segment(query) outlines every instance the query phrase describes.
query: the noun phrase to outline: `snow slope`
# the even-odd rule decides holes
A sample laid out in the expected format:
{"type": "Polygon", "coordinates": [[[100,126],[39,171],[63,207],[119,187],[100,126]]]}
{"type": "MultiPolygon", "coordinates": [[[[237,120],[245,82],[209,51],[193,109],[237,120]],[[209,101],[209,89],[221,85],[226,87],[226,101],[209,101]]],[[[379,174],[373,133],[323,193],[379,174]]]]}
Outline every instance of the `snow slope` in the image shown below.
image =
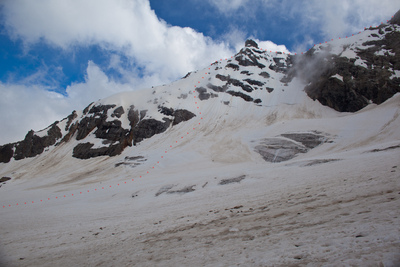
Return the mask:
{"type": "MultiPolygon", "coordinates": [[[[237,61],[230,59],[216,63],[169,85],[111,96],[92,105],[113,104],[127,109],[131,106],[148,110],[146,116],[159,120],[163,118],[157,106],[188,110],[197,116],[122,151],[121,155],[113,157],[104,156],[81,160],[71,156],[73,147],[80,141],[74,140],[52,147],[38,156],[0,165],[0,175],[14,177],[0,188],[0,263],[6,266],[280,266],[398,266],[400,262],[400,179],[399,175],[400,143],[400,93],[380,105],[372,104],[355,113],[339,113],[310,99],[303,90],[305,85],[297,78],[286,84],[282,81],[283,73],[267,69],[269,77],[260,76],[261,69],[256,66],[242,66],[236,71],[226,65],[237,61]],[[320,133],[326,139],[320,144],[283,162],[266,162],[255,148],[269,140],[289,141],[288,134],[306,134],[320,133]],[[243,81],[250,77],[251,72],[273,92],[264,88],[245,93],[253,99],[261,99],[260,104],[223,92],[213,92],[207,85],[222,86],[226,84],[217,74],[243,81]],[[199,100],[199,86],[219,96],[199,100]]],[[[276,58],[286,59],[287,55],[262,52],[259,63],[276,64],[276,58]]],[[[103,145],[92,134],[83,141],[103,145]]],[[[125,114],[120,119],[124,128],[130,125],[125,114]]],[[[243,92],[241,88],[231,84],[229,90],[243,92]]],[[[84,115],[78,112],[77,121],[84,115]]],[[[301,141],[293,141],[300,148],[301,141]]]]}

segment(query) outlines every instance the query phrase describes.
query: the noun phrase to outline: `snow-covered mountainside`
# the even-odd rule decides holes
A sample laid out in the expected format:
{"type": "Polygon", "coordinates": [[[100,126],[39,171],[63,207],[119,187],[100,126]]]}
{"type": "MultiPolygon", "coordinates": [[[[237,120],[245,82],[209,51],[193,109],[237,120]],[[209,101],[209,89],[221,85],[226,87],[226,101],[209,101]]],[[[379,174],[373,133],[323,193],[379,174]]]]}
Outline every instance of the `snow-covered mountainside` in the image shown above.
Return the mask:
{"type": "MultiPolygon", "coordinates": [[[[304,90],[309,97],[340,112],[356,112],[371,103],[381,104],[400,90],[400,27],[393,18],[392,23],[369,29],[355,36],[318,45],[303,55],[288,55],[261,50],[254,41],[248,40],[245,47],[231,59],[214,63],[211,67],[194,73],[190,73],[182,80],[169,85],[141,91],[123,93],[91,104],[81,112],[75,112],[60,122],[56,122],[48,128],[38,132],[30,131],[24,140],[17,143],[0,146],[0,162],[9,162],[12,158],[19,160],[37,156],[50,147],[59,147],[66,143],[72,146],[72,156],[83,159],[105,155],[114,156],[120,154],[126,147],[135,145],[180,123],[198,116],[197,108],[208,110],[208,105],[217,106],[225,105],[230,108],[247,109],[255,105],[259,106],[257,113],[266,117],[277,104],[305,104],[305,99],[296,97],[304,90]],[[191,103],[195,96],[202,103],[196,104],[191,103]]],[[[215,117],[221,114],[208,114],[215,117]]]]}
{"type": "Polygon", "coordinates": [[[246,41],[245,47],[229,59],[220,60],[203,69],[189,73],[182,79],[168,85],[114,95],[96,102],[41,131],[30,131],[23,141],[0,146],[0,226],[0,262],[8,266],[188,266],[289,266],[336,266],[349,265],[394,266],[400,263],[400,233],[399,229],[400,179],[397,170],[400,158],[400,12],[390,22],[349,37],[317,45],[305,54],[290,55],[263,50],[252,40],[246,41]]]}

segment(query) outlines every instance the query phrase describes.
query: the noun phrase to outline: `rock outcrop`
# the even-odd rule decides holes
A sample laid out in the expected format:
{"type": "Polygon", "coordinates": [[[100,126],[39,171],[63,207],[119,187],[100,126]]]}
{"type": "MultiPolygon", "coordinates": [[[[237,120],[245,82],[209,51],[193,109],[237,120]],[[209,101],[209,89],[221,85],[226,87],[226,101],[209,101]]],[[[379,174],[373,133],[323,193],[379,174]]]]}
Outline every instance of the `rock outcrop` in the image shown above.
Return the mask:
{"type": "Polygon", "coordinates": [[[161,121],[149,118],[145,118],[147,110],[138,111],[133,105],[126,111],[122,106],[94,104],[92,103],[83,110],[83,114],[80,119],[75,111],[65,119],[64,135],[59,127],[60,122],[56,122],[44,130],[40,131],[40,134],[33,131],[29,131],[24,140],[19,142],[0,146],[0,162],[7,163],[13,158],[17,160],[34,157],[42,153],[47,148],[54,145],[57,146],[73,141],[83,141],[76,144],[73,149],[72,156],[81,159],[86,159],[101,156],[114,156],[120,154],[126,147],[135,145],[146,139],[163,132],[169,128],[194,117],[194,114],[186,110],[181,109],[175,110],[161,107],[159,112],[167,116],[161,121]],[[123,116],[126,116],[129,122],[129,128],[124,128],[121,120],[123,116]],[[85,141],[90,136],[101,143],[100,145],[85,141]],[[46,134],[43,133],[47,130],[46,134]]]}
{"type": "Polygon", "coordinates": [[[315,53],[314,49],[311,50],[304,56],[296,58],[295,71],[292,71],[292,75],[302,77],[308,84],[305,89],[309,97],[340,112],[355,112],[363,108],[372,102],[376,104],[382,103],[400,91],[400,78],[394,76],[396,71],[400,71],[400,32],[394,31],[393,25],[382,25],[377,28],[379,40],[368,41],[362,44],[365,48],[361,49],[356,47],[355,49],[344,47],[353,51],[357,56],[353,58],[329,53],[329,46],[326,53],[315,53]],[[357,61],[364,62],[364,66],[360,65],[357,61]]]}
{"type": "Polygon", "coordinates": [[[0,162],[7,163],[13,158],[17,160],[34,157],[40,154],[48,147],[53,145],[62,137],[61,130],[57,125],[58,121],[47,128],[47,135],[41,137],[35,134],[33,130],[29,131],[25,137],[25,139],[19,142],[0,146],[0,162]]]}
{"type": "MultiPolygon", "coordinates": [[[[142,141],[165,131],[170,127],[192,118],[196,115],[186,110],[175,110],[171,108],[159,107],[159,112],[167,116],[160,121],[150,118],[146,119],[146,110],[138,111],[134,106],[130,106],[127,116],[130,123],[130,129],[123,128],[120,120],[116,119],[109,121],[108,112],[109,109],[115,108],[115,105],[100,105],[92,107],[88,112],[88,115],[93,114],[84,118],[78,123],[76,140],[82,140],[91,133],[98,139],[102,140],[102,147],[94,146],[94,144],[89,142],[80,143],[74,147],[73,152],[74,157],[82,159],[86,159],[101,156],[112,156],[119,155],[128,146],[136,145],[142,141]]],[[[115,117],[120,118],[125,112],[121,106],[113,110],[111,117],[115,117]]]]}
{"type": "Polygon", "coordinates": [[[305,133],[291,133],[283,134],[277,137],[271,138],[266,138],[260,141],[258,145],[255,147],[255,151],[261,155],[265,161],[273,163],[285,161],[289,160],[293,158],[300,153],[305,153],[323,143],[328,142],[328,135],[318,132],[307,132],[305,133]]]}

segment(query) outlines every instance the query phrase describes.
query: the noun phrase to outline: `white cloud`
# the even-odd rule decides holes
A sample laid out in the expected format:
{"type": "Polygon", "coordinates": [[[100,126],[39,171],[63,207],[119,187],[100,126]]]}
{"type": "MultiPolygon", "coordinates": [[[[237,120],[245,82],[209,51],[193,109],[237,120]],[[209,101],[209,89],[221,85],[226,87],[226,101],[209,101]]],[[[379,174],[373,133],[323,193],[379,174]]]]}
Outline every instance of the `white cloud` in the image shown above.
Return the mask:
{"type": "Polygon", "coordinates": [[[373,0],[347,0],[325,1],[314,0],[303,3],[304,5],[300,12],[302,12],[302,24],[307,27],[318,27],[325,38],[329,39],[341,37],[361,31],[366,27],[379,25],[382,22],[386,23],[396,11],[400,8],[400,3],[396,0],[383,0],[379,1],[373,0]]]}
{"type": "Polygon", "coordinates": [[[63,99],[53,95],[55,94],[37,86],[30,86],[0,83],[0,90],[1,94],[0,103],[0,120],[1,124],[0,131],[0,144],[22,140],[29,129],[33,129],[38,130],[47,127],[50,123],[60,119],[67,114],[71,112],[69,103],[63,99]]]}
{"type": "MultiPolygon", "coordinates": [[[[254,17],[255,10],[267,17],[270,17],[272,21],[279,23],[291,19],[297,19],[297,25],[293,25],[300,35],[308,34],[310,30],[320,33],[326,40],[341,37],[362,31],[366,27],[379,25],[382,22],[386,22],[396,11],[400,9],[400,2],[397,0],[383,0],[379,1],[373,0],[341,0],[329,1],[313,0],[303,1],[281,0],[237,0],[233,1],[225,0],[207,0],[217,8],[222,15],[234,18],[240,17],[242,19],[250,18],[254,17]]],[[[299,44],[298,47],[304,47],[304,44],[299,44]]],[[[325,40],[319,40],[320,43],[325,40]]]]}
{"type": "Polygon", "coordinates": [[[220,35],[220,40],[223,40],[230,44],[231,47],[233,47],[235,52],[239,51],[243,47],[246,40],[247,34],[245,31],[233,26],[234,25],[229,25],[227,30],[221,37],[220,35]]]}
{"type": "MultiPolygon", "coordinates": [[[[44,88],[36,85],[8,84],[0,83],[0,92],[2,97],[0,99],[0,120],[1,124],[0,131],[0,144],[18,141],[23,139],[26,133],[31,129],[37,131],[47,127],[56,120],[60,120],[68,115],[74,110],[81,110],[92,102],[119,92],[132,90],[131,84],[123,84],[117,83],[109,79],[99,67],[90,61],[87,68],[87,74],[84,82],[71,85],[67,87],[68,97],[57,93],[48,91],[44,88]]],[[[147,80],[139,80],[138,83],[144,84],[147,80]]]]}
{"type": "Polygon", "coordinates": [[[87,46],[93,44],[102,46],[107,51],[117,51],[134,59],[136,63],[145,67],[145,71],[152,73],[161,71],[165,79],[174,79],[186,71],[203,67],[222,55],[227,56],[233,53],[225,43],[217,43],[190,28],[172,27],[168,25],[163,21],[158,19],[155,13],[151,8],[148,0],[120,0],[116,1],[100,0],[72,0],[66,1],[44,0],[38,1],[22,0],[18,1],[6,0],[3,5],[7,29],[11,36],[22,39],[27,46],[33,44],[42,39],[49,44],[68,50],[77,45],[87,46]]]}
{"type": "Polygon", "coordinates": [[[268,51],[277,52],[275,51],[281,52],[290,53],[290,52],[286,47],[285,45],[278,45],[270,41],[264,41],[254,40],[258,43],[259,47],[260,48],[264,49],[268,51]]]}

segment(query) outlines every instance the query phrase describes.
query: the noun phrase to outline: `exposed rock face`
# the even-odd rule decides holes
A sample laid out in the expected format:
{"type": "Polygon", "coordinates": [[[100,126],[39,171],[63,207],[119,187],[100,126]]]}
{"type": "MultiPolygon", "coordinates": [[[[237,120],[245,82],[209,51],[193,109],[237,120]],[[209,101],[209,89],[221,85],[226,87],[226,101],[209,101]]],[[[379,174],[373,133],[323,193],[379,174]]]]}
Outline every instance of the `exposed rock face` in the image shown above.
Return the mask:
{"type": "Polygon", "coordinates": [[[233,178],[223,179],[217,184],[221,185],[225,185],[233,183],[239,183],[246,178],[246,175],[241,175],[241,176],[233,178]]]}
{"type": "Polygon", "coordinates": [[[304,147],[291,141],[279,138],[271,138],[263,140],[262,144],[255,147],[255,151],[261,155],[265,161],[270,162],[277,162],[286,161],[293,158],[299,153],[306,153],[307,149],[304,147]]]}
{"type": "Polygon", "coordinates": [[[207,89],[203,87],[199,87],[197,88],[196,89],[196,90],[199,94],[199,99],[202,100],[208,100],[210,98],[210,94],[208,92],[207,94],[207,89]]]}
{"type": "MultiPolygon", "coordinates": [[[[286,73],[288,69],[286,63],[285,65],[284,59],[275,57],[274,56],[273,60],[275,64],[270,63],[269,69],[270,69],[276,72],[286,73]]],[[[280,53],[279,51],[278,53],[280,53]]]]}
{"type": "Polygon", "coordinates": [[[92,147],[95,145],[88,142],[84,143],[81,143],[74,147],[73,152],[73,156],[80,159],[87,159],[100,156],[114,156],[119,155],[122,151],[123,150],[121,145],[119,144],[115,145],[111,145],[108,147],[104,147],[92,149],[92,147]]]}
{"type": "Polygon", "coordinates": [[[391,77],[395,71],[400,71],[400,33],[393,30],[392,25],[382,25],[378,27],[381,34],[382,39],[363,43],[364,49],[353,49],[359,58],[354,59],[331,54],[328,52],[324,55],[315,54],[313,49],[306,55],[301,58],[297,58],[296,71],[296,75],[301,76],[309,84],[305,89],[306,93],[313,99],[340,112],[354,112],[363,108],[368,105],[370,101],[377,104],[381,104],[398,92],[400,92],[400,79],[396,77],[391,77]],[[356,60],[362,60],[367,66],[361,66],[356,64],[356,60]],[[307,66],[312,66],[313,71],[307,71],[307,66]],[[310,74],[299,73],[301,69],[310,74]]]}
{"type": "Polygon", "coordinates": [[[126,113],[125,112],[122,106],[121,106],[117,108],[116,108],[111,116],[112,117],[114,117],[121,118],[122,114],[126,113]]]}
{"type": "Polygon", "coordinates": [[[101,156],[114,156],[119,154],[128,146],[134,145],[156,134],[164,132],[168,127],[173,126],[192,118],[196,115],[184,109],[174,110],[170,108],[160,107],[159,112],[167,116],[161,121],[153,119],[145,119],[147,111],[143,110],[140,111],[131,106],[125,115],[126,112],[122,106],[116,107],[116,105],[94,105],[92,103],[84,109],[82,117],[78,120],[78,116],[75,111],[66,118],[65,129],[66,133],[63,135],[59,126],[59,122],[56,122],[47,129],[47,134],[39,136],[32,130],[26,135],[24,140],[16,143],[0,146],[0,162],[5,163],[9,162],[12,158],[19,160],[39,155],[48,147],[55,145],[57,146],[75,139],[75,140],[84,142],[78,144],[73,148],[72,155],[77,158],[84,159],[101,156]],[[94,147],[93,143],[83,141],[90,135],[101,141],[101,146],[94,147]],[[127,116],[130,128],[126,129],[122,126],[121,116],[127,116]]]}
{"type": "Polygon", "coordinates": [[[227,93],[232,95],[233,96],[241,97],[243,99],[248,102],[254,101],[253,100],[253,98],[252,97],[240,92],[232,91],[227,91],[227,93]]]}
{"type": "Polygon", "coordinates": [[[390,21],[391,24],[395,24],[400,25],[400,10],[396,12],[396,13],[390,21]]]}
{"type": "Polygon", "coordinates": [[[12,158],[14,153],[13,150],[13,144],[7,144],[3,146],[0,146],[0,162],[3,163],[8,163],[11,159],[12,158]]]}
{"type": "Polygon", "coordinates": [[[293,158],[300,153],[305,153],[319,145],[323,143],[328,141],[328,136],[318,132],[310,132],[306,133],[292,133],[282,134],[281,136],[272,138],[268,138],[261,140],[260,144],[255,147],[255,151],[261,155],[265,161],[273,163],[276,162],[280,162],[289,160],[293,158]]]}
{"type": "MultiPolygon", "coordinates": [[[[194,114],[186,110],[174,110],[170,108],[159,106],[159,112],[172,118],[165,117],[162,122],[154,119],[145,119],[146,114],[145,110],[140,111],[136,110],[134,106],[130,107],[127,116],[130,123],[130,129],[124,129],[120,120],[108,121],[107,111],[116,105],[99,105],[92,107],[88,113],[93,115],[82,119],[78,127],[77,140],[83,139],[89,134],[94,134],[95,137],[103,140],[102,144],[106,146],[93,148],[94,144],[87,142],[78,144],[73,150],[73,156],[77,158],[84,159],[101,156],[114,156],[119,154],[128,146],[135,145],[144,140],[167,130],[171,125],[173,126],[181,122],[186,121],[194,117],[194,114]]],[[[112,115],[121,116],[125,113],[122,107],[118,107],[113,111],[112,115]]]]}
{"type": "Polygon", "coordinates": [[[240,52],[236,54],[235,59],[238,63],[239,65],[244,66],[257,66],[257,67],[262,69],[266,67],[266,66],[262,64],[257,60],[260,60],[260,56],[257,55],[253,52],[258,50],[252,50],[254,49],[258,49],[258,46],[256,42],[252,40],[247,40],[245,44],[245,48],[241,49],[240,52]]]}
{"type": "Polygon", "coordinates": [[[262,86],[266,83],[264,83],[256,80],[248,79],[244,79],[244,81],[245,81],[251,85],[262,86]]]}
{"type": "Polygon", "coordinates": [[[73,120],[77,118],[77,114],[76,111],[73,111],[67,118],[66,117],[67,121],[65,128],[65,132],[66,130],[67,132],[70,127],[73,120]]]}
{"type": "Polygon", "coordinates": [[[270,74],[266,72],[262,72],[260,73],[259,74],[259,75],[265,78],[270,78],[270,74]]]}
{"type": "Polygon", "coordinates": [[[171,123],[170,119],[166,118],[163,118],[164,122],[161,122],[157,120],[153,119],[146,119],[141,121],[137,124],[133,130],[133,134],[134,144],[136,144],[140,142],[145,139],[149,138],[156,134],[162,133],[163,132],[169,127],[171,123]]]}
{"type": "Polygon", "coordinates": [[[96,106],[93,106],[88,112],[88,116],[85,117],[79,122],[77,130],[78,130],[76,139],[81,140],[85,138],[91,131],[97,127],[99,127],[104,123],[107,118],[107,113],[108,109],[115,107],[115,105],[100,105],[96,106]],[[94,114],[92,115],[90,117],[90,114],[94,114]]]}
{"type": "Polygon", "coordinates": [[[124,158],[124,160],[115,164],[115,167],[124,166],[128,166],[132,168],[134,168],[142,164],[144,162],[148,160],[142,156],[136,156],[130,157],[128,156],[124,158]]]}
{"type": "Polygon", "coordinates": [[[57,126],[58,122],[56,122],[47,128],[47,135],[41,137],[35,134],[33,130],[29,131],[26,136],[24,140],[16,143],[11,144],[7,144],[3,146],[0,146],[0,162],[6,163],[10,161],[12,157],[16,160],[27,158],[34,157],[42,153],[44,149],[50,146],[55,144],[57,140],[61,138],[62,136],[60,128],[57,126]]]}
{"type": "Polygon", "coordinates": [[[246,39],[245,46],[246,47],[254,47],[258,49],[259,48],[258,45],[254,40],[248,39],[247,41],[246,39]]]}
{"type": "Polygon", "coordinates": [[[9,177],[4,177],[0,178],[0,183],[6,183],[4,182],[8,181],[12,179],[9,177]]]}
{"type": "Polygon", "coordinates": [[[240,67],[239,66],[235,64],[230,63],[226,65],[227,68],[231,68],[235,70],[236,71],[238,71],[240,67]]]}
{"type": "Polygon", "coordinates": [[[185,121],[187,121],[195,117],[195,116],[196,115],[189,111],[181,109],[177,109],[179,110],[174,111],[173,115],[174,117],[172,125],[174,125],[173,126],[185,121]]]}
{"type": "Polygon", "coordinates": [[[2,187],[2,185],[3,185],[8,181],[12,179],[9,177],[3,177],[1,178],[0,179],[0,187],[2,187]]]}

